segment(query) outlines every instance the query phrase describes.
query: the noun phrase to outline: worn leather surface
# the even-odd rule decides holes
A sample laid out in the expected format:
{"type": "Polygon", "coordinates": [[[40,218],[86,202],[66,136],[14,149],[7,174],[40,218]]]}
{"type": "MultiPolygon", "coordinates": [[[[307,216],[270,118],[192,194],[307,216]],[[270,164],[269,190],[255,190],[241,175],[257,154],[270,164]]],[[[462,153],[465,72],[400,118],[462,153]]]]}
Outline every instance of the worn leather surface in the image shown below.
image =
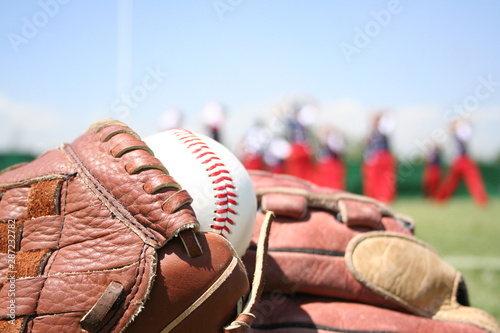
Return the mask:
{"type": "Polygon", "coordinates": [[[114,120],[106,120],[92,125],[88,131],[73,142],[47,152],[32,162],[12,168],[0,174],[0,332],[123,332],[136,317],[136,331],[143,331],[137,326],[140,322],[151,328],[150,332],[159,331],[176,319],[175,332],[186,332],[203,322],[205,332],[220,332],[236,315],[238,301],[248,293],[249,285],[245,269],[229,243],[222,238],[197,232],[199,224],[190,205],[191,197],[169,174],[136,133],[124,124],[114,120]],[[208,289],[212,295],[193,306],[208,289]],[[177,315],[186,309],[193,310],[179,320],[177,315]],[[147,316],[159,310],[160,316],[147,316]],[[8,309],[11,303],[15,303],[14,310],[8,309]]]}
{"type": "Polygon", "coordinates": [[[349,332],[364,333],[393,332],[404,333],[427,332],[452,333],[485,333],[485,330],[467,323],[440,321],[365,304],[355,303],[304,295],[287,296],[278,293],[262,295],[260,306],[257,310],[258,318],[249,332],[256,333],[306,333],[349,332]]]}

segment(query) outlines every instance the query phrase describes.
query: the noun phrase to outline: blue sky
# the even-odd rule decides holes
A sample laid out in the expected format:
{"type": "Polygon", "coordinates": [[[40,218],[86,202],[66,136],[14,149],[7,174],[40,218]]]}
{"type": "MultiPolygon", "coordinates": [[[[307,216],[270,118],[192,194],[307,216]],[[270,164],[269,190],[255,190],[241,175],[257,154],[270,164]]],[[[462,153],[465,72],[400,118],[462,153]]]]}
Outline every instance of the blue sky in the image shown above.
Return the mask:
{"type": "Polygon", "coordinates": [[[233,149],[257,117],[267,119],[278,103],[297,94],[307,95],[317,102],[320,123],[331,123],[351,137],[362,138],[367,130],[369,114],[379,108],[390,108],[398,121],[392,140],[395,150],[403,158],[419,149],[434,134],[446,130],[450,115],[462,113],[474,124],[471,149],[477,158],[492,159],[500,150],[500,19],[500,3],[496,1],[287,1],[283,0],[113,1],[44,0],[19,2],[0,0],[0,151],[13,147],[38,153],[74,139],[94,121],[106,117],[120,118],[144,137],[156,132],[159,117],[166,108],[177,107],[185,113],[185,127],[203,132],[199,120],[203,104],[215,99],[226,106],[229,112],[224,134],[226,144],[233,149]],[[119,111],[120,97],[135,91],[140,93],[126,113],[119,111]]]}

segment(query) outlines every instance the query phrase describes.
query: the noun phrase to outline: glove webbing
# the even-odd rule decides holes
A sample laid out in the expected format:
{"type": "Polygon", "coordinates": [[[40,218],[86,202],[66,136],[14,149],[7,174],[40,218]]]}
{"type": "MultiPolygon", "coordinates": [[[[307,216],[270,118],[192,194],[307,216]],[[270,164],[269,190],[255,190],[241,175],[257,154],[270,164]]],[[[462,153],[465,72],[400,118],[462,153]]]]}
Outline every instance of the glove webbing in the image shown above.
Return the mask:
{"type": "Polygon", "coordinates": [[[26,207],[18,207],[18,211],[25,211],[18,214],[24,218],[16,219],[6,216],[0,216],[0,258],[2,265],[1,270],[0,293],[5,294],[0,303],[0,332],[20,332],[24,325],[24,320],[35,311],[36,301],[33,296],[41,295],[23,295],[23,285],[27,283],[33,283],[34,279],[40,276],[44,268],[47,259],[53,250],[57,249],[61,233],[57,229],[62,226],[62,218],[59,211],[60,188],[67,175],[49,175],[26,184],[20,184],[16,187],[2,186],[6,189],[2,194],[2,198],[8,206],[9,196],[25,196],[26,207]],[[37,244],[37,238],[43,239],[45,242],[38,242],[39,246],[31,247],[23,246],[23,234],[31,240],[30,244],[37,244]],[[53,228],[50,239],[40,230],[44,227],[53,228]],[[27,301],[32,298],[32,302],[27,301]]]}

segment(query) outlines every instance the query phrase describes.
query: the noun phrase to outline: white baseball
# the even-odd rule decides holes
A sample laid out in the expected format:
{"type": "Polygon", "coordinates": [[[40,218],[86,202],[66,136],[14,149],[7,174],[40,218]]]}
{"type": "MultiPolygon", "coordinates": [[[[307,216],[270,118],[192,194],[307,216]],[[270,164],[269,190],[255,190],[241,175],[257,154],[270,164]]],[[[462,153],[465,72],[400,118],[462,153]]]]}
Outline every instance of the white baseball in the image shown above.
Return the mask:
{"type": "Polygon", "coordinates": [[[255,192],[249,174],[236,156],[221,144],[206,136],[182,129],[174,129],[161,132],[150,136],[143,139],[177,182],[190,194],[193,199],[192,206],[201,226],[201,231],[217,233],[227,238],[241,257],[249,246],[255,222],[257,205],[255,192]]]}

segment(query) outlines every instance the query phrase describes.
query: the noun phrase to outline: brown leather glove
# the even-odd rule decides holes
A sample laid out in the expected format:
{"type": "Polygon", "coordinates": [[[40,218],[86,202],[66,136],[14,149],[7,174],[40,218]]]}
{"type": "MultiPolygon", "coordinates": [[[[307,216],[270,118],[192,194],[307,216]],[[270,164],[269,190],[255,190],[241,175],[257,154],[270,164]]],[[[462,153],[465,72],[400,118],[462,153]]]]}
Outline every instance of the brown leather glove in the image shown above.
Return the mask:
{"type": "MultiPolygon", "coordinates": [[[[412,331],[411,321],[407,325],[400,313],[410,313],[417,317],[443,321],[450,323],[461,322],[491,332],[500,332],[500,328],[494,318],[480,309],[470,307],[465,283],[460,273],[441,259],[431,247],[414,237],[413,233],[414,223],[410,218],[396,214],[387,206],[370,198],[318,186],[294,177],[252,170],[250,173],[257,195],[261,211],[257,213],[256,228],[257,232],[265,211],[271,211],[277,216],[270,231],[268,264],[265,273],[267,297],[299,293],[324,297],[330,302],[340,299],[358,303],[370,304],[376,308],[367,307],[367,318],[374,313],[380,313],[381,322],[397,320],[399,324],[398,332],[412,331]],[[385,312],[377,308],[393,309],[397,311],[393,318],[390,311],[385,312]]],[[[265,309],[257,313],[258,321],[271,326],[280,321],[283,314],[290,321],[294,317],[278,305],[274,307],[280,314],[265,316],[265,309]]],[[[315,306],[306,308],[311,310],[314,318],[345,307],[349,313],[358,311],[351,310],[352,306],[339,304],[325,305],[317,314],[315,306]]],[[[350,330],[359,327],[354,321],[347,323],[321,318],[325,325],[350,330]]],[[[251,273],[254,253],[252,245],[242,258],[251,273]]],[[[367,320],[363,329],[378,331],[378,327],[385,327],[367,320]]],[[[255,231],[251,241],[255,242],[260,238],[255,231]]],[[[279,330],[274,332],[296,332],[292,330],[279,330]]],[[[447,332],[430,323],[440,332],[447,332]]],[[[364,316],[365,312],[358,312],[359,317],[364,316]]]]}
{"type": "MultiPolygon", "coordinates": [[[[249,291],[249,284],[245,268],[230,244],[218,235],[198,232],[199,224],[190,205],[191,197],[169,174],[136,133],[120,121],[106,120],[95,124],[83,135],[73,142],[47,152],[32,162],[6,169],[0,175],[0,332],[7,332],[196,332],[222,332],[238,314],[249,291]]],[[[232,323],[240,331],[246,331],[245,327],[232,323]]]]}

